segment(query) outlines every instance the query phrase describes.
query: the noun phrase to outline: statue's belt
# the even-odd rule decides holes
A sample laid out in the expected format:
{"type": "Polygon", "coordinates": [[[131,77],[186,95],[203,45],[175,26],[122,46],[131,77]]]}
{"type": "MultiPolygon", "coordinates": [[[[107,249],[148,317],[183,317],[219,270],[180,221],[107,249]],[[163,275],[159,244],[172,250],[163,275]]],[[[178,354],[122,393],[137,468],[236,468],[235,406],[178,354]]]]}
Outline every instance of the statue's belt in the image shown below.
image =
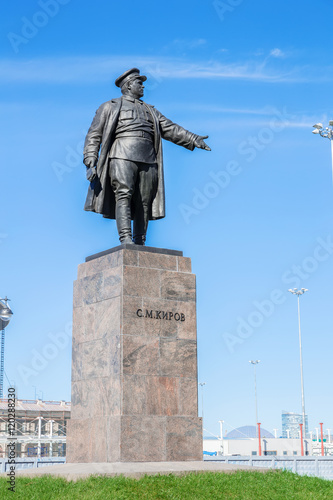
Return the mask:
{"type": "Polygon", "coordinates": [[[128,137],[139,137],[151,140],[152,142],[153,140],[153,134],[145,131],[128,131],[130,132],[126,132],[116,133],[115,139],[123,138],[128,137]]]}

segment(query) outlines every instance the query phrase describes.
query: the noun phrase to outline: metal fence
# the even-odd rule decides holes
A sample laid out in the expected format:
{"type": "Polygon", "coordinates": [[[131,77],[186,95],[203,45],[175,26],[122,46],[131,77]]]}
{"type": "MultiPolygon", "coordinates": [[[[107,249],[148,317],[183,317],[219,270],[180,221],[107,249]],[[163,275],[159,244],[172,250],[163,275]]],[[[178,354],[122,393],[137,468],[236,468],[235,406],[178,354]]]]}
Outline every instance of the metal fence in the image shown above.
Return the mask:
{"type": "Polygon", "coordinates": [[[284,469],[302,475],[315,476],[326,479],[333,480],[333,456],[328,457],[322,456],[287,457],[283,456],[274,456],[270,457],[266,456],[261,457],[257,456],[217,456],[213,457],[205,456],[204,459],[206,461],[240,465],[246,465],[256,467],[263,467],[275,469],[284,469]]]}
{"type": "MultiPolygon", "coordinates": [[[[283,457],[275,456],[271,457],[245,456],[213,456],[215,457],[204,456],[205,461],[265,468],[278,469],[284,469],[301,475],[316,476],[324,479],[333,480],[333,457],[316,457],[312,456],[304,457],[283,457]]],[[[66,462],[65,457],[45,458],[40,459],[36,458],[17,458],[15,465],[16,470],[44,467],[46,466],[63,464],[66,462]]],[[[8,459],[0,459],[0,473],[8,472],[10,464],[8,464],[8,459]]]]}
{"type": "MultiPolygon", "coordinates": [[[[28,469],[32,468],[43,467],[51,465],[57,465],[66,463],[65,457],[59,457],[45,458],[40,459],[36,458],[16,458],[15,465],[16,470],[28,469]]],[[[10,466],[14,464],[8,464],[8,459],[0,459],[0,472],[3,473],[8,471],[10,466]]]]}

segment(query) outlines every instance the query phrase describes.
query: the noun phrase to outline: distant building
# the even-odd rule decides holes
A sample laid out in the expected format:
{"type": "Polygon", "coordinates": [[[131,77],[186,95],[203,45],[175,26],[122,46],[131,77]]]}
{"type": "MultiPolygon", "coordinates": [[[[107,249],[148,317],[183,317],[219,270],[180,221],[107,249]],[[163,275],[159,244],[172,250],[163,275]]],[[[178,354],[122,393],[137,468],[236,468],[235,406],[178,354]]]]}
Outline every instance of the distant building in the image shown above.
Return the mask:
{"type": "MultiPolygon", "coordinates": [[[[298,425],[302,423],[302,414],[291,412],[282,411],[282,438],[291,438],[295,439],[299,438],[300,434],[300,425],[298,425]]],[[[309,416],[305,415],[305,432],[303,431],[303,437],[308,436],[308,417],[309,416]]]]}
{"type": "MultiPolygon", "coordinates": [[[[256,426],[244,426],[233,430],[225,435],[223,439],[215,437],[203,437],[203,448],[204,452],[213,453],[226,456],[259,456],[259,441],[256,435],[256,426]]],[[[301,456],[302,450],[302,446],[300,438],[274,438],[272,433],[261,427],[261,450],[262,456],[301,456]]],[[[304,439],[303,443],[305,455],[320,455],[320,444],[309,439],[304,439]]],[[[333,454],[333,445],[325,445],[325,455],[329,455],[333,454]]]]}
{"type": "MultiPolygon", "coordinates": [[[[16,400],[15,417],[15,434],[17,437],[16,458],[33,457],[61,457],[66,455],[66,437],[67,423],[70,417],[71,404],[69,402],[61,401],[21,400],[16,400]]],[[[8,402],[5,398],[0,401],[0,458],[6,458],[8,455],[8,443],[11,438],[9,433],[8,424],[8,402]]]]}
{"type": "MultiPolygon", "coordinates": [[[[203,442],[203,452],[214,453],[225,456],[259,456],[259,447],[258,438],[228,439],[223,439],[211,437],[204,437],[203,442]]],[[[302,451],[300,439],[274,438],[261,438],[261,448],[262,456],[301,456],[302,451]]],[[[303,441],[304,447],[304,455],[317,456],[321,456],[321,442],[312,441],[308,438],[303,441]]],[[[324,456],[333,455],[333,444],[324,443],[324,456]]]]}

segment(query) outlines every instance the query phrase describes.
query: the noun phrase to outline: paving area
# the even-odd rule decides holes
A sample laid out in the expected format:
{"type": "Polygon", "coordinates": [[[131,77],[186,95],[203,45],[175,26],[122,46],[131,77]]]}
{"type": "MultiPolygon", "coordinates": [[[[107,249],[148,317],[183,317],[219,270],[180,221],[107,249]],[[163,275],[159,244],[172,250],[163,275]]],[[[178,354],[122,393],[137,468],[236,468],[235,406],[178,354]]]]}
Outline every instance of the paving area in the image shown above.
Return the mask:
{"type": "Polygon", "coordinates": [[[151,475],[159,474],[163,475],[170,474],[180,475],[192,472],[205,472],[209,471],[214,472],[231,473],[240,470],[267,472],[267,468],[263,468],[219,463],[212,463],[201,461],[191,461],[187,462],[141,462],[93,463],[74,463],[48,466],[30,469],[16,470],[17,477],[26,476],[33,477],[50,474],[54,476],[64,477],[68,480],[75,480],[87,477],[91,475],[101,475],[110,476],[123,475],[127,477],[131,477],[138,478],[146,474],[151,475]]]}

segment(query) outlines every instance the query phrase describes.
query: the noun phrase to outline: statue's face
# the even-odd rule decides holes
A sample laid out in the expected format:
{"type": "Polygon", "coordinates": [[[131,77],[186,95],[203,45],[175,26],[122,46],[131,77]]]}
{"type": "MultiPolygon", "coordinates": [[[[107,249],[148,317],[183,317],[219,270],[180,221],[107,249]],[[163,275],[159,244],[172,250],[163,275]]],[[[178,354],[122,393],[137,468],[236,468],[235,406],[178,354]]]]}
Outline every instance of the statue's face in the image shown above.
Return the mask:
{"type": "Polygon", "coordinates": [[[132,81],[130,85],[130,89],[129,89],[131,93],[135,98],[139,98],[143,96],[144,94],[144,90],[143,82],[140,80],[142,79],[136,79],[132,81]]]}

